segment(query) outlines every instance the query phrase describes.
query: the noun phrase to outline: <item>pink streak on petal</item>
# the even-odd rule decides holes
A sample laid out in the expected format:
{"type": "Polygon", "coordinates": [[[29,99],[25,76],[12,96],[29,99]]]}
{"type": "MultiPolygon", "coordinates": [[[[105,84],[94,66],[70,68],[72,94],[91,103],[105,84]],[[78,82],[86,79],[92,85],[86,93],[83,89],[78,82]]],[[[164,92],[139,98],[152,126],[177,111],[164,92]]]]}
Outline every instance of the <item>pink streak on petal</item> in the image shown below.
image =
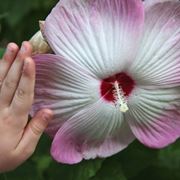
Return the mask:
{"type": "Polygon", "coordinates": [[[92,142],[92,144],[83,144],[82,148],[84,159],[96,158],[97,156],[103,158],[105,158],[113,155],[119,152],[127,147],[135,138],[128,124],[124,121],[121,127],[116,133],[117,134],[107,137],[99,146],[95,146],[92,142]]]}
{"type": "Polygon", "coordinates": [[[147,11],[146,14],[144,31],[142,41],[136,58],[130,66],[128,70],[130,75],[134,76],[136,82],[142,85],[154,85],[170,87],[175,86],[179,86],[180,82],[180,2],[166,2],[162,3],[158,3],[147,11]]]}
{"type": "MultiPolygon", "coordinates": [[[[62,163],[73,164],[79,163],[83,159],[93,159],[98,157],[103,158],[105,158],[113,155],[119,152],[128,146],[135,138],[131,131],[127,125],[123,125],[122,129],[114,136],[106,138],[104,141],[97,140],[95,141],[87,141],[86,137],[80,136],[76,136],[73,132],[64,134],[62,133],[62,129],[59,130],[54,139],[53,142],[51,149],[51,153],[54,159],[57,161],[62,163]]],[[[69,129],[71,129],[71,125],[69,125],[69,129]]]]}
{"type": "Polygon", "coordinates": [[[180,0],[145,0],[144,3],[146,9],[150,8],[154,5],[158,4],[159,3],[163,3],[169,1],[173,2],[177,2],[180,0]]]}
{"type": "Polygon", "coordinates": [[[129,99],[129,111],[124,115],[129,124],[132,131],[136,137],[138,139],[147,146],[154,148],[160,148],[164,147],[173,142],[180,137],[180,86],[178,87],[165,88],[158,86],[151,86],[149,89],[147,85],[140,88],[137,87],[134,91],[134,93],[129,99]]]}
{"type": "Polygon", "coordinates": [[[94,100],[99,96],[99,92],[95,89],[99,90],[99,80],[84,67],[82,67],[69,60],[63,58],[59,56],[50,54],[46,55],[37,55],[32,58],[35,60],[36,66],[36,75],[35,96],[35,100],[33,104],[32,109],[30,113],[33,116],[38,111],[43,108],[49,108],[53,110],[54,114],[54,119],[49,124],[46,131],[51,137],[54,137],[58,130],[64,123],[67,120],[83,108],[87,106],[92,103],[92,91],[94,96],[94,100]]]}
{"type": "Polygon", "coordinates": [[[76,61],[80,64],[82,64],[87,67],[93,72],[102,76],[107,76],[108,71],[112,72],[112,69],[118,70],[123,67],[126,61],[133,61],[137,48],[137,43],[141,34],[143,23],[144,25],[144,8],[142,2],[139,0],[89,0],[85,1],[77,0],[70,0],[68,1],[60,1],[47,18],[45,24],[45,34],[50,45],[54,52],[67,58],[76,61]],[[108,66],[107,66],[111,59],[112,63],[108,66]],[[125,61],[119,61],[119,59],[123,59],[125,61]]]}
{"type": "Polygon", "coordinates": [[[56,161],[63,163],[72,164],[78,163],[83,160],[81,152],[78,152],[79,147],[78,146],[78,139],[75,137],[74,139],[73,137],[69,138],[66,134],[62,135],[61,133],[61,129],[60,128],[56,135],[53,141],[51,149],[51,154],[56,161]]]}
{"type": "Polygon", "coordinates": [[[106,157],[118,152],[126,147],[134,140],[134,136],[128,126],[124,125],[123,116],[112,106],[105,104],[105,102],[101,100],[81,111],[64,123],[64,124],[55,135],[51,148],[51,153],[54,159],[59,162],[71,164],[78,163],[83,159],[92,159],[98,157],[106,157]]]}
{"type": "Polygon", "coordinates": [[[179,112],[176,110],[168,112],[166,114],[162,115],[150,122],[146,124],[147,123],[138,123],[136,120],[136,123],[133,123],[130,125],[133,132],[138,139],[145,145],[152,148],[161,148],[165,147],[170,144],[176,141],[180,136],[180,112],[179,112]]]}

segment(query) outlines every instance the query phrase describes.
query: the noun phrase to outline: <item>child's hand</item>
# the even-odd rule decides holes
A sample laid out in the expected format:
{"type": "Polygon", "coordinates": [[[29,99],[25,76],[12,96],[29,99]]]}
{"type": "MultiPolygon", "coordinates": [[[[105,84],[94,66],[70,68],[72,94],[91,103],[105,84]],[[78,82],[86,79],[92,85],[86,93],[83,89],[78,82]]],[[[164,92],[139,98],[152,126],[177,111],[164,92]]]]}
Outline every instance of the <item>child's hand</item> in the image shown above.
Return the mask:
{"type": "Polygon", "coordinates": [[[45,128],[52,117],[52,112],[47,109],[42,110],[36,114],[34,118],[28,123],[28,113],[31,108],[33,101],[34,90],[35,76],[35,65],[31,57],[32,50],[31,45],[27,42],[23,42],[21,49],[19,50],[17,45],[13,43],[9,44],[5,53],[0,63],[0,172],[11,170],[15,168],[31,156],[34,151],[38,141],[45,128]]]}

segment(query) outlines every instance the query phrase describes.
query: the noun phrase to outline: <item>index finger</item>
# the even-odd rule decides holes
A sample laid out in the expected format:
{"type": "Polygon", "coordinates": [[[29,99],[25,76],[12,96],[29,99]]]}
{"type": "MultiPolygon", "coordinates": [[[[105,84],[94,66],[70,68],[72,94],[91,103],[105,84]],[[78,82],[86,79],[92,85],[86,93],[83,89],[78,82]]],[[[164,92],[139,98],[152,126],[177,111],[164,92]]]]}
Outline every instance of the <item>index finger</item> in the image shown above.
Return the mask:
{"type": "Polygon", "coordinates": [[[34,94],[35,76],[35,64],[32,58],[29,57],[25,59],[23,69],[22,75],[20,79],[19,84],[16,90],[14,97],[10,106],[12,112],[16,115],[27,115],[32,105],[33,101],[34,94]]]}

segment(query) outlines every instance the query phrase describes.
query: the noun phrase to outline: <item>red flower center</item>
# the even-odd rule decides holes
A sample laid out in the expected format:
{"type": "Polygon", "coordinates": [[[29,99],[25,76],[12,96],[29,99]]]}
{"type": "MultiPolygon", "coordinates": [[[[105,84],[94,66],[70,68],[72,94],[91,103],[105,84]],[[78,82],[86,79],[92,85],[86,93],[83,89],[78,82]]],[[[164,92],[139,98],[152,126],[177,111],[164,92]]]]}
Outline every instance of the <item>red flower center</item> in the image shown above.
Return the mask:
{"type": "Polygon", "coordinates": [[[122,73],[119,73],[115,75],[105,79],[102,81],[100,89],[101,91],[101,95],[105,100],[110,101],[110,102],[115,100],[114,97],[113,93],[114,89],[114,85],[115,81],[117,81],[120,87],[123,92],[124,96],[128,97],[132,91],[135,85],[135,83],[133,79],[124,72],[120,72],[122,73]]]}

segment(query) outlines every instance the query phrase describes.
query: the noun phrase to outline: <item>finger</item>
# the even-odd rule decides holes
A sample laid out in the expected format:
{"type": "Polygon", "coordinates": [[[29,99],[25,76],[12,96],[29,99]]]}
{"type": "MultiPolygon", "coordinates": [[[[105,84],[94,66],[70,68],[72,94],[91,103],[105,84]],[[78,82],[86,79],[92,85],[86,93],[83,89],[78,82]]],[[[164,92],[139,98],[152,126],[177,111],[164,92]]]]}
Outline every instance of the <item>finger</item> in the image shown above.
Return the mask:
{"type": "Polygon", "coordinates": [[[0,106],[9,106],[11,102],[17,87],[22,73],[23,62],[26,57],[31,56],[32,50],[32,48],[29,42],[23,42],[20,50],[15,60],[11,66],[7,75],[3,82],[0,94],[0,106]]]}
{"type": "Polygon", "coordinates": [[[14,43],[9,43],[3,56],[2,60],[0,62],[0,85],[1,85],[4,79],[7,74],[9,69],[15,58],[17,54],[19,49],[17,45],[14,43]]]}
{"type": "Polygon", "coordinates": [[[24,60],[24,63],[22,75],[20,79],[19,84],[17,88],[11,104],[10,106],[10,110],[15,116],[20,115],[27,114],[32,106],[34,93],[35,77],[35,64],[31,57],[29,57],[24,60]]]}
{"type": "Polygon", "coordinates": [[[40,138],[40,137],[50,121],[51,121],[53,115],[51,110],[47,109],[42,109],[44,110],[39,111],[35,116],[29,123],[26,128],[24,132],[24,134],[22,138],[15,151],[18,154],[22,154],[22,160],[25,159],[26,159],[33,153],[40,138]]]}

